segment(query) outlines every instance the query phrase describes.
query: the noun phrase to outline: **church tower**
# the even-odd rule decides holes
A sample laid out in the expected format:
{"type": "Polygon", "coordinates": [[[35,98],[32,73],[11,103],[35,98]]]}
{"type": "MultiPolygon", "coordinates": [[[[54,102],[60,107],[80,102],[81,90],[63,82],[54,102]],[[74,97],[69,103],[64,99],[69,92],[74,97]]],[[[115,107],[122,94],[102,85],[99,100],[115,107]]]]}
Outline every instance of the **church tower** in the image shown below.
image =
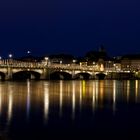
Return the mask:
{"type": "Polygon", "coordinates": [[[101,45],[99,48],[99,52],[101,52],[105,53],[106,51],[104,47],[104,45],[101,45]]]}

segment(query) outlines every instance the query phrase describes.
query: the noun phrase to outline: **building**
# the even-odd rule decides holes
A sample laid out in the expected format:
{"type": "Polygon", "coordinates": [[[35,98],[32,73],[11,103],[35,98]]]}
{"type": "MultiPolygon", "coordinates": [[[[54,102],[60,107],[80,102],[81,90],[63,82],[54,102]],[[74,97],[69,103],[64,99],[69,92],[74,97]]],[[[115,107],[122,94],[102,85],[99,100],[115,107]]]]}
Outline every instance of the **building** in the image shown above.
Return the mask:
{"type": "Polygon", "coordinates": [[[135,54],[137,55],[126,55],[122,57],[121,62],[121,69],[124,71],[129,71],[133,72],[136,71],[140,71],[140,54],[135,54]]]}

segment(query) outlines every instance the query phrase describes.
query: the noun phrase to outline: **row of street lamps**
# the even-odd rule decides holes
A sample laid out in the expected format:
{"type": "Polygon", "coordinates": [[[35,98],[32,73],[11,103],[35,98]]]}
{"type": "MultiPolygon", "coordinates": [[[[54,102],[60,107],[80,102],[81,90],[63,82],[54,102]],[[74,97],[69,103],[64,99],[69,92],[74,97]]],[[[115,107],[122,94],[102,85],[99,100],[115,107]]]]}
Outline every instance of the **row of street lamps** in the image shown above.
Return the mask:
{"type": "MultiPolygon", "coordinates": [[[[14,55],[10,54],[8,55],[9,59],[12,59],[13,56],[14,55]]],[[[2,57],[0,55],[0,60],[2,60],[2,57]]]]}
{"type": "MultiPolygon", "coordinates": [[[[12,59],[13,55],[11,52],[9,55],[8,53],[8,58],[11,59],[12,59]]],[[[31,54],[31,51],[28,50],[27,53],[28,55],[31,54]]],[[[2,56],[0,56],[0,61],[2,58],[2,56]]]]}
{"type": "MultiPolygon", "coordinates": [[[[50,57],[46,57],[44,58],[45,60],[47,65],[50,63],[49,58],[50,57]]],[[[73,59],[72,62],[74,64],[75,64],[77,60],[73,59]]],[[[64,63],[62,62],[64,61],[60,60],[60,64],[64,63]]]]}

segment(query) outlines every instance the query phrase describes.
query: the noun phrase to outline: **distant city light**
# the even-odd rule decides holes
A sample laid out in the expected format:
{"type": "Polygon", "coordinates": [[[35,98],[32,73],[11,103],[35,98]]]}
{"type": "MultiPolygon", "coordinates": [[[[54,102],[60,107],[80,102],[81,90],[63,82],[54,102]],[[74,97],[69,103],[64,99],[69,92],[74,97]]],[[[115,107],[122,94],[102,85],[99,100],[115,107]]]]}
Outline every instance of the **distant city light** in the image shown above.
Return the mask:
{"type": "Polygon", "coordinates": [[[62,60],[61,59],[60,64],[62,64],[62,60]]]}
{"type": "Polygon", "coordinates": [[[46,62],[49,58],[47,57],[45,57],[46,62]]]}
{"type": "Polygon", "coordinates": [[[75,61],[77,60],[73,59],[73,63],[77,62],[75,61]]]}

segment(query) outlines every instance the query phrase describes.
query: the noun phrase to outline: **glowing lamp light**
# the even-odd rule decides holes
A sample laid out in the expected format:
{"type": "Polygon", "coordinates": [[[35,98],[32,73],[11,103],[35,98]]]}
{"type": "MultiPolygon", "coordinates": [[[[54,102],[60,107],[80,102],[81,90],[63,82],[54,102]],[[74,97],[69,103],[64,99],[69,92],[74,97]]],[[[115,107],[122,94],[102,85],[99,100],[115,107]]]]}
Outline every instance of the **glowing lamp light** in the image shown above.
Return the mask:
{"type": "Polygon", "coordinates": [[[11,54],[9,54],[9,58],[12,58],[13,55],[11,54]]]}
{"type": "Polygon", "coordinates": [[[76,61],[75,59],[72,60],[74,64],[76,61]]]}
{"type": "Polygon", "coordinates": [[[100,69],[100,71],[104,71],[104,66],[105,65],[101,64],[100,69]]]}
{"type": "Polygon", "coordinates": [[[32,52],[28,51],[27,50],[27,54],[30,54],[32,52]]]}
{"type": "Polygon", "coordinates": [[[49,58],[47,57],[45,57],[46,62],[49,58]]]}

